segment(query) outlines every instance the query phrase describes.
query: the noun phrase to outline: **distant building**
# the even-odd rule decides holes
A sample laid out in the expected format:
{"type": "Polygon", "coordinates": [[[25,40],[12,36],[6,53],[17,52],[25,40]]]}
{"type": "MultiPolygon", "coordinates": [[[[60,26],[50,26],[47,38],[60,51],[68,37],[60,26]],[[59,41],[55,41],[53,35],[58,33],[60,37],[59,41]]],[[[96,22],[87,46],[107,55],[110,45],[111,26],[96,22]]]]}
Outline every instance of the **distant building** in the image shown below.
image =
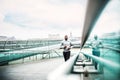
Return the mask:
{"type": "Polygon", "coordinates": [[[7,36],[0,36],[0,40],[4,40],[7,39],[7,36]]]}
{"type": "Polygon", "coordinates": [[[120,32],[119,31],[117,32],[106,33],[102,35],[102,38],[116,38],[116,37],[120,38],[120,32]]]}
{"type": "Polygon", "coordinates": [[[58,34],[49,34],[48,37],[48,39],[60,39],[60,35],[58,34]]]}
{"type": "Polygon", "coordinates": [[[0,41],[11,40],[16,40],[16,38],[14,36],[10,37],[4,36],[0,36],[0,41]]]}

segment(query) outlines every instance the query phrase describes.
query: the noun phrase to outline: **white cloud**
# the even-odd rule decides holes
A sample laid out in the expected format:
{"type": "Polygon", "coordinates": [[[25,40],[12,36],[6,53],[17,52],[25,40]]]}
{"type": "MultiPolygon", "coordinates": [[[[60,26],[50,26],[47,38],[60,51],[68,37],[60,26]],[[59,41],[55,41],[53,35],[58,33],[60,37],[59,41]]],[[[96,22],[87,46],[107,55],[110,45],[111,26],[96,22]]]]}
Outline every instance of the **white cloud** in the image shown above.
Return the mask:
{"type": "MultiPolygon", "coordinates": [[[[62,34],[60,35],[69,34],[71,31],[74,35],[78,36],[81,36],[82,29],[84,21],[86,6],[86,2],[87,0],[83,1],[85,0],[0,0],[0,35],[14,36],[20,38],[35,38],[44,37],[51,33],[53,34],[55,33],[62,34]],[[7,15],[8,15],[12,18],[8,21],[4,21],[7,19],[6,16],[7,15]]],[[[109,6],[108,9],[105,10],[104,14],[101,19],[100,17],[99,23],[96,24],[95,28],[96,30],[94,31],[92,32],[98,32],[97,30],[101,30],[101,31],[105,32],[105,29],[108,29],[105,26],[111,26],[111,32],[114,28],[112,27],[116,26],[115,30],[116,29],[117,29],[119,25],[118,22],[120,20],[118,16],[118,11],[115,6],[113,9],[113,7],[109,9],[109,6]],[[110,10],[114,9],[115,7],[115,10],[111,13],[110,14],[110,10]],[[104,24],[104,29],[100,27],[103,26],[104,24]],[[113,12],[114,12],[115,15],[113,15],[113,12]],[[112,21],[110,24],[110,20],[112,21]]],[[[119,5],[119,4],[116,0],[117,5],[119,5]]],[[[112,4],[111,5],[112,7],[112,4]]],[[[100,35],[100,32],[99,33],[100,35]]]]}
{"type": "Polygon", "coordinates": [[[118,32],[120,29],[120,18],[119,13],[120,15],[120,9],[118,8],[120,4],[120,1],[118,0],[113,0],[112,2],[111,0],[104,10],[101,15],[96,24],[94,30],[93,28],[92,34],[96,34],[101,35],[105,33],[114,32],[118,32]]]}

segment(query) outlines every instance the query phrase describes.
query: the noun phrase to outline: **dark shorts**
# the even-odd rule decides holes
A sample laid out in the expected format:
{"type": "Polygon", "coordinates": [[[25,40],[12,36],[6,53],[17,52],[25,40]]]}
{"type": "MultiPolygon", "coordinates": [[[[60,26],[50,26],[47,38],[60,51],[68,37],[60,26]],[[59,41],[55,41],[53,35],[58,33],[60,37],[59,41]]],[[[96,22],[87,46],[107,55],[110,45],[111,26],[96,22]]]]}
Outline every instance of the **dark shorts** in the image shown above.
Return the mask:
{"type": "MultiPolygon", "coordinates": [[[[94,56],[100,57],[100,50],[93,50],[92,53],[94,56]]],[[[98,62],[97,64],[97,62],[93,60],[93,62],[95,65],[95,69],[97,69],[98,62]]]]}
{"type": "Polygon", "coordinates": [[[69,51],[67,52],[63,52],[64,60],[67,61],[70,57],[70,53],[72,52],[69,51]]]}
{"type": "Polygon", "coordinates": [[[96,56],[100,57],[100,51],[98,50],[93,50],[92,53],[95,57],[96,56]]]}

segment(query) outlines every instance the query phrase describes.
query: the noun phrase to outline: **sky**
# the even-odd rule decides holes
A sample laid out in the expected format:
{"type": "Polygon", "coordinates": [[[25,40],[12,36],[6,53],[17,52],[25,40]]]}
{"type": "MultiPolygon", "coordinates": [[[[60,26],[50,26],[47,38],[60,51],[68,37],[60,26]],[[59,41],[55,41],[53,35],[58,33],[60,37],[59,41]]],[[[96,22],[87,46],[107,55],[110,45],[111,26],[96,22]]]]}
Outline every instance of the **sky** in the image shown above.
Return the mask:
{"type": "MultiPolygon", "coordinates": [[[[17,38],[21,39],[38,38],[43,38],[48,37],[48,34],[60,34],[60,36],[69,35],[71,32],[73,36],[80,36],[82,35],[82,31],[84,24],[85,15],[87,3],[87,0],[0,0],[0,36],[7,36],[9,37],[14,36],[17,38]]],[[[98,34],[98,35],[103,33],[116,31],[120,29],[120,15],[119,17],[120,11],[120,7],[119,9],[120,1],[118,0],[111,0],[104,10],[94,28],[92,34],[98,34]]]]}

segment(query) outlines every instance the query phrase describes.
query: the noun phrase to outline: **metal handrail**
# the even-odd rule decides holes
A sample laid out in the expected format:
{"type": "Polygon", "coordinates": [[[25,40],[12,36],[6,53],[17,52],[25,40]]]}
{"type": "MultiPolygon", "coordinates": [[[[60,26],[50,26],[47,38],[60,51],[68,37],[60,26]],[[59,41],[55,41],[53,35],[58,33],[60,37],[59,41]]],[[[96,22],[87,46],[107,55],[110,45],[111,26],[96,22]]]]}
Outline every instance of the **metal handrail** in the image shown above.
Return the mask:
{"type": "MultiPolygon", "coordinates": [[[[0,52],[10,52],[10,51],[22,50],[22,49],[30,49],[30,48],[42,47],[43,46],[55,45],[55,44],[58,44],[58,42],[57,43],[55,41],[53,42],[54,44],[45,44],[45,45],[43,45],[43,43],[46,43],[46,41],[44,42],[43,43],[42,42],[40,43],[40,42],[37,42],[37,46],[36,46],[36,44],[32,44],[32,46],[29,46],[28,43],[29,40],[26,41],[26,40],[21,40],[22,42],[24,42],[23,44],[24,44],[24,46],[21,43],[18,44],[18,40],[11,41],[12,44],[7,44],[8,40],[2,42],[5,42],[3,46],[3,49],[2,48],[0,52]],[[15,44],[12,43],[15,41],[15,44]],[[7,46],[9,46],[9,48],[7,46]],[[13,48],[15,46],[15,48],[13,48]],[[6,49],[8,49],[7,51],[6,49]],[[42,43],[42,45],[41,44],[42,43]],[[39,44],[39,45],[38,45],[39,44]],[[7,47],[7,48],[6,47],[7,47]]],[[[47,43],[50,41],[47,41],[47,43]]]]}
{"type": "MultiPolygon", "coordinates": [[[[74,65],[79,55],[79,53],[70,58],[67,62],[63,63],[64,64],[59,67],[54,71],[49,74],[48,79],[49,80],[67,80],[67,78],[68,78],[70,74],[73,70],[74,65]]],[[[75,77],[75,79],[76,79],[76,78],[75,77]]],[[[73,79],[72,78],[72,80],[73,80],[73,79]]]]}
{"type": "Polygon", "coordinates": [[[81,52],[82,54],[92,59],[97,62],[101,65],[105,67],[103,68],[109,69],[107,70],[117,73],[115,74],[120,74],[119,70],[120,72],[120,64],[115,63],[107,60],[100,57],[95,56],[91,54],[81,52]]]}
{"type": "Polygon", "coordinates": [[[113,47],[104,46],[103,48],[112,50],[117,52],[120,53],[120,49],[112,48],[113,47]]]}
{"type": "MultiPolygon", "coordinates": [[[[18,50],[8,51],[10,52],[9,53],[13,54],[11,53],[19,53],[17,54],[22,53],[20,54],[25,53],[35,53],[33,52],[37,53],[36,52],[38,53],[42,51],[47,51],[55,49],[59,49],[59,44],[55,44],[57,45],[53,45],[49,46],[49,49],[48,46],[46,46],[35,48],[26,49],[18,50]]],[[[9,52],[2,52],[0,53],[2,54],[6,54],[9,52]]]]}
{"type": "Polygon", "coordinates": [[[85,20],[83,29],[82,38],[81,42],[82,40],[81,45],[81,49],[82,49],[88,38],[96,22],[104,8],[109,1],[110,0],[89,0],[87,8],[85,20]]]}
{"type": "MultiPolygon", "coordinates": [[[[85,21],[83,31],[82,37],[81,48],[82,49],[84,45],[90,34],[90,33],[92,30],[96,21],[101,13],[105,6],[109,0],[89,0],[87,9],[85,21]]],[[[68,78],[66,78],[73,68],[75,62],[79,54],[79,53],[75,55],[71,58],[71,59],[66,62],[61,66],[54,71],[54,72],[49,75],[48,80],[68,80],[68,78]]],[[[70,80],[78,80],[80,79],[72,78],[71,76],[70,80]]]]}

